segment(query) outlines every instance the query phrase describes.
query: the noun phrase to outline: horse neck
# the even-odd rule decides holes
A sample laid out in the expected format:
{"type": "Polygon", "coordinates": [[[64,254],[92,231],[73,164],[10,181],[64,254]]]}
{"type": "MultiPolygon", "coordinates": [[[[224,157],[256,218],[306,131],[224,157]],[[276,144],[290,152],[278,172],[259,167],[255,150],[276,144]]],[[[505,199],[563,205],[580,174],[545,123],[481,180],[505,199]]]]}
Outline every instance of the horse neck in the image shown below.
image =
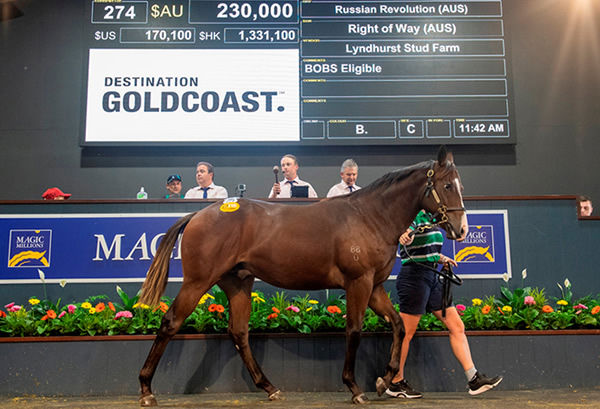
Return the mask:
{"type": "Polygon", "coordinates": [[[410,225],[418,213],[421,209],[421,198],[425,191],[426,179],[426,170],[419,169],[414,171],[404,179],[387,187],[382,187],[380,191],[374,192],[374,196],[378,199],[373,200],[373,195],[369,200],[369,206],[375,210],[371,214],[369,223],[379,227],[378,229],[386,242],[397,246],[399,237],[410,225]]]}

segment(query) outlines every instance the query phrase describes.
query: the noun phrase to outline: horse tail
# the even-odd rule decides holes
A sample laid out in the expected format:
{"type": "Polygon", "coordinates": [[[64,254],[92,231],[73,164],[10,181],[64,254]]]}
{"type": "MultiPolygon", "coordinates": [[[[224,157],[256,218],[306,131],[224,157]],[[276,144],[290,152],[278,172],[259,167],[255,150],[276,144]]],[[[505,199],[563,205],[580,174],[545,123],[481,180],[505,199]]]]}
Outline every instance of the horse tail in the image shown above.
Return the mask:
{"type": "Polygon", "coordinates": [[[173,225],[169,229],[161,241],[156,254],[149,269],[141,290],[141,294],[139,302],[151,306],[158,305],[161,297],[166,287],[169,273],[169,264],[173,248],[181,231],[182,231],[196,213],[195,212],[185,216],[180,219],[173,225]]]}

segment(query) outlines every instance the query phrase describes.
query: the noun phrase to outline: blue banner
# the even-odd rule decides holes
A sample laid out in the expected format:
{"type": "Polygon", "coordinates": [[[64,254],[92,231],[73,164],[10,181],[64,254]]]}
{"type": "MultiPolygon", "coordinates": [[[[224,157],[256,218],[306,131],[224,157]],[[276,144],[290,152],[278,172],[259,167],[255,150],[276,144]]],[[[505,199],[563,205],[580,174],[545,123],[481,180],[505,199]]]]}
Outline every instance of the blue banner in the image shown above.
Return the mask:
{"type": "MultiPolygon", "coordinates": [[[[0,215],[0,249],[3,255],[0,261],[0,284],[23,283],[40,283],[40,270],[48,283],[64,280],[71,282],[143,282],[161,238],[171,225],[184,214],[102,214],[42,215],[0,215]]],[[[463,242],[445,240],[442,253],[457,260],[459,267],[454,270],[463,278],[500,278],[505,272],[511,276],[507,210],[493,211],[468,211],[469,234],[463,242]]],[[[169,281],[182,281],[182,275],[180,251],[178,242],[173,251],[169,277],[169,281]]],[[[401,266],[398,258],[390,277],[394,279],[401,266]]]]}
{"type": "MultiPolygon", "coordinates": [[[[64,279],[70,282],[139,282],[143,281],[161,238],[168,229],[182,214],[90,214],[80,215],[0,215],[0,248],[5,259],[1,260],[0,283],[40,283],[40,270],[48,282],[59,282],[64,279]]],[[[171,281],[181,281],[182,273],[178,242],[173,252],[169,276],[171,281]]]]}
{"type": "MultiPolygon", "coordinates": [[[[464,241],[445,240],[442,249],[442,254],[452,258],[457,261],[458,267],[454,268],[454,272],[462,278],[501,278],[505,273],[512,277],[511,268],[508,223],[508,210],[476,210],[467,212],[467,219],[470,231],[464,241]]],[[[397,275],[401,267],[400,259],[398,257],[392,271],[392,278],[397,275]]]]}

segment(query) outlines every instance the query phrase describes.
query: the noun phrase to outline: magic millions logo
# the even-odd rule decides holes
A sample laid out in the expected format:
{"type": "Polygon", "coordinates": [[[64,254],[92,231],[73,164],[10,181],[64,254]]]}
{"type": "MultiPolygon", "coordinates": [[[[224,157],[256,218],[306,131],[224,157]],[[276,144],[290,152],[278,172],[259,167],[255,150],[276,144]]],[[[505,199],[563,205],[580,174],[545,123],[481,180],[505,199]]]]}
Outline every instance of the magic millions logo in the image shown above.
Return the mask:
{"type": "Polygon", "coordinates": [[[495,260],[495,251],[493,237],[493,226],[489,225],[485,225],[481,226],[469,226],[469,231],[465,239],[461,242],[454,242],[455,261],[465,263],[474,262],[484,262],[493,263],[495,260]]]}
{"type": "Polygon", "coordinates": [[[25,267],[50,267],[51,244],[52,230],[10,230],[8,263],[8,267],[20,268],[25,267]]]}

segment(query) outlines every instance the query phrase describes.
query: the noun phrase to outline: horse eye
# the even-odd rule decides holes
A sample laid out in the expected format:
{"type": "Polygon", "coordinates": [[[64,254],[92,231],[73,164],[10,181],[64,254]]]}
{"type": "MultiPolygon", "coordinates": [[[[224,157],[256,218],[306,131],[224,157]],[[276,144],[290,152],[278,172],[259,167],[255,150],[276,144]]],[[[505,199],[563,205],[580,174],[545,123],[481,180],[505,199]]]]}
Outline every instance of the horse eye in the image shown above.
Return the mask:
{"type": "Polygon", "coordinates": [[[451,190],[452,188],[452,184],[450,183],[446,183],[448,184],[444,184],[446,185],[444,186],[446,190],[451,190]]]}

